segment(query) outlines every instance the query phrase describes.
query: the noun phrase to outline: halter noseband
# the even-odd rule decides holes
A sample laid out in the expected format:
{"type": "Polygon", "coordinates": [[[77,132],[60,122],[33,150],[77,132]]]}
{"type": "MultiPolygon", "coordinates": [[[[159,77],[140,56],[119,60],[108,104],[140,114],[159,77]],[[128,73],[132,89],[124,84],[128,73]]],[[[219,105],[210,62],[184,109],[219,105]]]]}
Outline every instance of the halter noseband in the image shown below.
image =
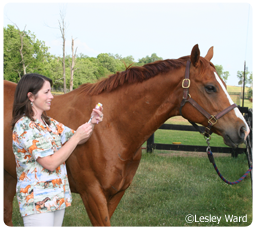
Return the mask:
{"type": "Polygon", "coordinates": [[[181,103],[180,109],[180,113],[182,117],[182,109],[184,105],[188,102],[194,107],[202,114],[208,119],[208,126],[204,129],[196,124],[196,123],[189,121],[193,126],[196,129],[202,134],[209,139],[212,132],[211,130],[212,126],[216,124],[219,118],[220,118],[233,109],[238,106],[235,103],[231,105],[216,115],[211,115],[200,106],[196,101],[192,99],[190,93],[189,95],[190,79],[189,80],[190,65],[191,63],[189,59],[186,64],[185,77],[182,82],[183,94],[183,99],[181,103]]]}

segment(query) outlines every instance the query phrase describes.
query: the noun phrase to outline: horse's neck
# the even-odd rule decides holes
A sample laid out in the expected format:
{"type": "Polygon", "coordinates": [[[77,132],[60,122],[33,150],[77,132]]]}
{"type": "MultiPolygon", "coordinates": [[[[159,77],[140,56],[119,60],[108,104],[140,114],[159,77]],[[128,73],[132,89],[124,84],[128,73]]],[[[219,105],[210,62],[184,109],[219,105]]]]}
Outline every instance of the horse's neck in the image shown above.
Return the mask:
{"type": "Polygon", "coordinates": [[[125,86],[123,89],[113,94],[111,99],[117,108],[111,117],[110,121],[121,137],[121,141],[126,142],[125,145],[134,145],[141,146],[148,138],[154,132],[169,118],[173,116],[178,115],[180,103],[182,96],[182,90],[176,90],[176,87],[180,82],[184,75],[183,69],[166,74],[157,76],[141,83],[134,84],[125,86]]]}

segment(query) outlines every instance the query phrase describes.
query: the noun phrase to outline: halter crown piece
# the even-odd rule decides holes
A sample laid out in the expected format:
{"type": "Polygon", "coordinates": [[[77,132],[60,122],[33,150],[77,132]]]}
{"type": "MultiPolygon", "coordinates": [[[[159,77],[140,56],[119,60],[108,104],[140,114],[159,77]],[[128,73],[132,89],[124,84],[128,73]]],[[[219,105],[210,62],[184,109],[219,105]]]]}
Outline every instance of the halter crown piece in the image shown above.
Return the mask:
{"type": "Polygon", "coordinates": [[[191,83],[189,78],[190,66],[191,62],[188,59],[186,66],[185,73],[185,77],[182,82],[183,93],[183,97],[180,108],[180,113],[182,117],[182,109],[184,105],[188,102],[202,114],[208,119],[208,126],[204,128],[199,126],[195,123],[191,121],[189,121],[193,126],[196,130],[197,130],[207,138],[209,138],[212,133],[211,129],[213,125],[217,124],[218,119],[220,118],[233,109],[238,106],[235,104],[233,104],[228,107],[216,115],[211,115],[200,106],[196,101],[192,99],[190,94],[189,93],[190,83],[191,83]]]}

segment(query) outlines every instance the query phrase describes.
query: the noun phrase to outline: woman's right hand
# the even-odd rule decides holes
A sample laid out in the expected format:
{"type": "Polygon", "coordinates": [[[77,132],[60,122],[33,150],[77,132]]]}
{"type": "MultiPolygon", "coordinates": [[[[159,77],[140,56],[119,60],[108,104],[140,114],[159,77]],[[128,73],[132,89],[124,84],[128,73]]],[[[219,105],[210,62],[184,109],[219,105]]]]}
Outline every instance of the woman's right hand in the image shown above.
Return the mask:
{"type": "Polygon", "coordinates": [[[66,161],[71,154],[74,150],[76,148],[77,144],[82,144],[86,142],[90,137],[92,133],[93,129],[94,126],[90,123],[86,123],[78,127],[78,128],[75,133],[71,138],[71,139],[64,144],[60,149],[53,154],[45,157],[39,157],[37,158],[37,162],[43,166],[45,168],[51,171],[53,171],[61,164],[66,161]]]}
{"type": "Polygon", "coordinates": [[[93,128],[94,126],[90,123],[86,123],[82,125],[77,129],[75,134],[74,134],[78,139],[79,143],[77,144],[82,144],[86,142],[90,137],[92,134],[93,128]]]}

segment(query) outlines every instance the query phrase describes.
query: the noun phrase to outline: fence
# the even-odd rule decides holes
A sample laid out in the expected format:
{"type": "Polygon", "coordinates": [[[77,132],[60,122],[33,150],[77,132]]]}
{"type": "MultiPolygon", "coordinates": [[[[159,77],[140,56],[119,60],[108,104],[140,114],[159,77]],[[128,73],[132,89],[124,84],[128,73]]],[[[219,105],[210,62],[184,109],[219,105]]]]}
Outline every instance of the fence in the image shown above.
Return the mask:
{"type": "MultiPolygon", "coordinates": [[[[247,138],[246,148],[240,148],[234,149],[227,147],[217,147],[211,146],[211,148],[212,152],[225,153],[231,153],[235,158],[238,154],[246,152],[248,158],[249,164],[250,165],[252,161],[252,110],[247,107],[238,107],[241,112],[242,113],[243,113],[246,120],[250,128],[250,133],[248,137],[247,138]]],[[[185,145],[167,144],[155,143],[154,140],[154,133],[147,141],[147,152],[151,153],[153,149],[164,150],[186,151],[199,152],[204,152],[206,147],[204,146],[185,145]]],[[[159,129],[171,130],[192,131],[197,131],[193,126],[189,125],[181,125],[167,124],[163,124],[159,129]]]]}

